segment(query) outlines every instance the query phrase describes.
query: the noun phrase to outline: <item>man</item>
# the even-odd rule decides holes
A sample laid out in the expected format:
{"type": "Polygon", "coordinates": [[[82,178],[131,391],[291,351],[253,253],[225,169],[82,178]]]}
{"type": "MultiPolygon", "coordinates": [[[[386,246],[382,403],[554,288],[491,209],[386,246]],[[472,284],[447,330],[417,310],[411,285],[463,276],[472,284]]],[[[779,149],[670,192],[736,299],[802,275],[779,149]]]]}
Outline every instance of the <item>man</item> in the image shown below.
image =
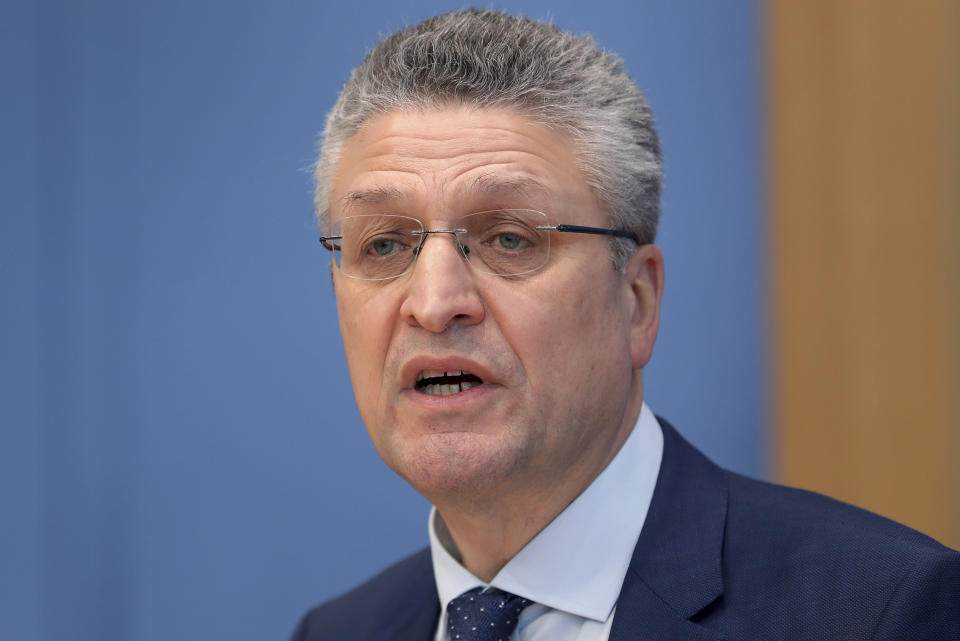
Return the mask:
{"type": "Polygon", "coordinates": [[[363,420],[383,461],[432,502],[428,548],[388,569],[357,589],[308,613],[293,636],[296,640],[351,639],[582,641],[642,639],[960,639],[960,555],[902,526],[823,497],[745,479],[712,465],[644,404],[642,374],[656,339],[664,275],[663,257],[654,242],[659,211],[660,153],[649,107],[616,58],[598,51],[593,42],[526,19],[485,11],[465,11],[434,18],[389,36],[357,67],[328,118],[316,174],[318,211],[324,244],[334,252],[333,281],[352,383],[363,420]]]}

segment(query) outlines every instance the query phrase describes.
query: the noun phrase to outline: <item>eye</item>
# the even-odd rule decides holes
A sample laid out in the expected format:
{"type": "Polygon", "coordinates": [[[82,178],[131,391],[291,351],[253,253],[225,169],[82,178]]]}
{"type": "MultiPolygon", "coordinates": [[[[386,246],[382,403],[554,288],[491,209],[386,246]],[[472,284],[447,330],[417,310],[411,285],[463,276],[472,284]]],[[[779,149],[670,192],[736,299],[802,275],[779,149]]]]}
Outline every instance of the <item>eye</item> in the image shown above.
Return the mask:
{"type": "Polygon", "coordinates": [[[407,245],[394,238],[381,236],[372,239],[365,244],[364,248],[363,255],[376,258],[389,256],[407,248],[407,245]]]}
{"type": "Polygon", "coordinates": [[[496,235],[496,241],[501,248],[506,250],[515,251],[523,248],[529,242],[520,235],[515,233],[503,232],[496,235]]]}
{"type": "Polygon", "coordinates": [[[541,221],[532,217],[532,213],[524,210],[497,210],[470,215],[469,223],[471,231],[469,235],[474,242],[466,244],[482,247],[484,252],[490,254],[490,260],[512,259],[540,249],[544,240],[536,229],[536,225],[541,221]],[[500,257],[494,258],[494,253],[500,257]]]}
{"type": "Polygon", "coordinates": [[[396,250],[396,244],[394,240],[382,239],[374,242],[371,246],[372,250],[378,255],[383,256],[389,254],[396,250]]]}

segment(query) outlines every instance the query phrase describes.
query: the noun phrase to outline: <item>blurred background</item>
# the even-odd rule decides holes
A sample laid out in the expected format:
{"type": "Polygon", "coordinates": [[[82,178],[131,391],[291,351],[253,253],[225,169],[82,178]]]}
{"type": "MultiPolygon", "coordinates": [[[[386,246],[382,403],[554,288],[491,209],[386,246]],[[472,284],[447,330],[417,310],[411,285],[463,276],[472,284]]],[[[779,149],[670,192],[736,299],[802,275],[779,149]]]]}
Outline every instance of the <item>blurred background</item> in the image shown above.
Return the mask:
{"type": "MultiPolygon", "coordinates": [[[[385,33],[460,5],[446,2],[135,0],[12,0],[0,12],[3,80],[0,215],[0,638],[22,640],[285,639],[305,609],[362,581],[384,565],[425,545],[428,504],[380,462],[359,420],[346,371],[324,251],[316,243],[308,169],[324,119],[349,71],[385,33]]],[[[667,289],[657,350],[645,374],[648,403],[716,461],[741,473],[823,491],[900,520],[954,546],[960,545],[960,156],[960,4],[951,2],[713,1],[574,2],[530,0],[492,5],[593,35],[603,47],[619,53],[654,107],[667,159],[661,242],[667,259],[667,289]]]]}

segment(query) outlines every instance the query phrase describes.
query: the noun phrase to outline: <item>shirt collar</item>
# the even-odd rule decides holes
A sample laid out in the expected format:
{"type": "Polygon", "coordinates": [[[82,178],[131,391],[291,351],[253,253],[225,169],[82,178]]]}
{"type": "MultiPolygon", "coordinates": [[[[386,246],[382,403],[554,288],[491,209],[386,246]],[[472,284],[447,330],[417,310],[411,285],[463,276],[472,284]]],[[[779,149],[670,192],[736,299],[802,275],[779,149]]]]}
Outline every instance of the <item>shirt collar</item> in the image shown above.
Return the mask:
{"type": "MultiPolygon", "coordinates": [[[[644,402],[636,425],[616,456],[583,492],[540,532],[495,576],[489,585],[550,607],[601,622],[606,620],[615,605],[650,504],[663,453],[663,434],[651,410],[644,402]]],[[[435,578],[442,609],[452,599],[468,590],[485,584],[460,564],[441,544],[435,532],[436,509],[432,508],[429,520],[430,546],[435,578]]]]}

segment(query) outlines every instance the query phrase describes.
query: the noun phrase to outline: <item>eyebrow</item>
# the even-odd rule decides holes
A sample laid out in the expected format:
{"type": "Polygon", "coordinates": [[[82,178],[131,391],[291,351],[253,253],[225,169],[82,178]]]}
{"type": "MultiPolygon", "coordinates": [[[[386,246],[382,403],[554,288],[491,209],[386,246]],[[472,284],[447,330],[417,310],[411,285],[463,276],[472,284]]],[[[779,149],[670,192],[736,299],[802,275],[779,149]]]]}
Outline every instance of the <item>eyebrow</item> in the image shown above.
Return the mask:
{"type": "Polygon", "coordinates": [[[533,192],[538,192],[542,195],[549,195],[550,191],[544,184],[535,178],[526,176],[520,177],[505,177],[490,173],[479,175],[472,183],[471,189],[482,193],[496,195],[500,194],[509,195],[528,196],[533,192]]]}
{"type": "Polygon", "coordinates": [[[405,198],[405,194],[399,188],[388,186],[378,186],[368,189],[351,191],[344,195],[340,200],[343,204],[344,211],[353,207],[353,206],[365,204],[381,204],[387,202],[402,200],[405,198]]]}
{"type": "MultiPolygon", "coordinates": [[[[474,179],[468,190],[485,196],[510,195],[527,197],[533,192],[537,192],[541,195],[549,195],[550,191],[543,183],[535,178],[526,176],[520,177],[506,177],[487,172],[474,179]]],[[[340,199],[345,212],[358,205],[375,205],[405,200],[408,195],[397,187],[383,185],[366,189],[350,191],[340,199]]]]}

